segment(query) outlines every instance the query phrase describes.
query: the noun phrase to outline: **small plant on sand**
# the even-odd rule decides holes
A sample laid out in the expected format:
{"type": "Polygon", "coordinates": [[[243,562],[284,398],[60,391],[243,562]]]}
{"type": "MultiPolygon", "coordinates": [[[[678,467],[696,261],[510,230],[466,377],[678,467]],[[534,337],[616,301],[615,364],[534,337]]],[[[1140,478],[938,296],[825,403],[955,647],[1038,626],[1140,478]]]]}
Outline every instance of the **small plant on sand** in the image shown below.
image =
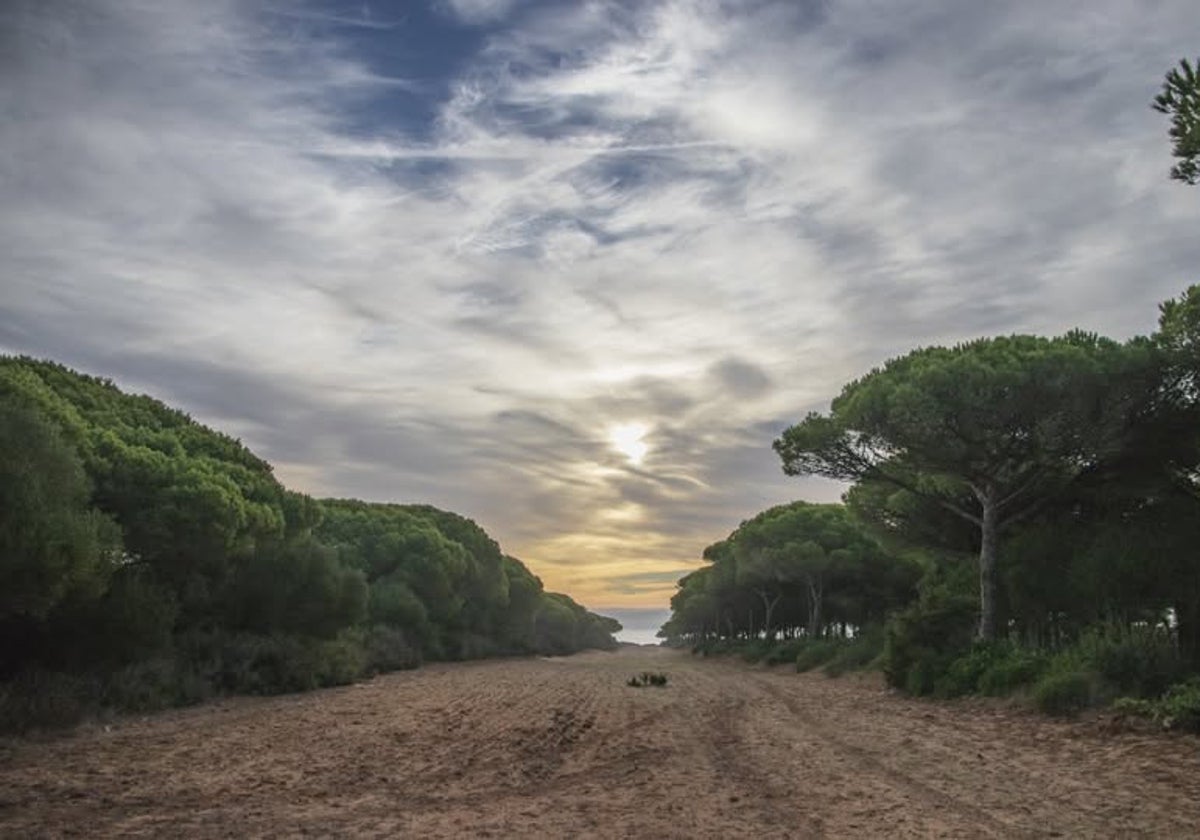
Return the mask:
{"type": "Polygon", "coordinates": [[[661,672],[657,673],[648,672],[644,672],[639,675],[635,675],[627,681],[627,685],[631,687],[644,687],[648,686],[661,687],[666,687],[668,680],[667,675],[661,672]]]}

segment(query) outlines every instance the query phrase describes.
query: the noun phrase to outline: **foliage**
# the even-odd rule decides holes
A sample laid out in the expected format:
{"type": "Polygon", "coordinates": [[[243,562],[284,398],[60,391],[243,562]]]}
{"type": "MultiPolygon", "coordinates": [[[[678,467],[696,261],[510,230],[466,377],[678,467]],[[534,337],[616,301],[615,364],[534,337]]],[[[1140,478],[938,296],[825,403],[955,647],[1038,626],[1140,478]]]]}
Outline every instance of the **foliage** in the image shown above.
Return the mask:
{"type": "Polygon", "coordinates": [[[761,658],[761,662],[768,667],[773,667],[777,665],[794,663],[797,656],[807,643],[807,639],[794,639],[780,642],[770,647],[761,658]]]}
{"type": "MultiPolygon", "coordinates": [[[[822,670],[827,676],[836,677],[848,672],[860,670],[873,666],[882,659],[885,643],[885,636],[882,627],[877,626],[864,629],[858,636],[838,646],[832,658],[825,662],[822,670]]],[[[799,670],[799,660],[797,660],[797,670],[799,670]]]]}
{"type": "Polygon", "coordinates": [[[32,669],[22,672],[0,685],[0,732],[23,732],[33,730],[58,728],[73,725],[81,721],[92,707],[90,700],[96,693],[95,681],[79,675],[32,669]]]}
{"type": "Polygon", "coordinates": [[[1169,135],[1173,143],[1172,154],[1179,162],[1171,168],[1170,177],[1191,185],[1200,184],[1200,58],[1193,64],[1184,58],[1177,67],[1167,72],[1161,91],[1152,103],[1152,107],[1172,117],[1169,135]]]}
{"type": "Polygon", "coordinates": [[[420,651],[411,645],[402,629],[386,624],[371,626],[367,633],[365,648],[367,673],[382,673],[419,667],[421,663],[420,651]]]}
{"type": "Polygon", "coordinates": [[[121,559],[120,535],[110,519],[89,507],[90,486],[81,461],[67,438],[21,396],[5,389],[0,381],[0,500],[0,622],[43,620],[58,605],[72,598],[93,597],[104,591],[108,578],[121,559]]]}
{"type": "Polygon", "coordinates": [[[1095,675],[1086,671],[1071,670],[1073,671],[1052,671],[1040,679],[1033,688],[1033,697],[1036,707],[1045,714],[1062,717],[1074,715],[1091,705],[1095,696],[1095,675]]]}
{"type": "Polygon", "coordinates": [[[838,640],[808,640],[804,646],[797,652],[794,658],[794,667],[797,672],[807,672],[832,660],[837,654],[842,645],[838,640]]]}
{"type": "Polygon", "coordinates": [[[1049,666],[1048,657],[1041,651],[1012,646],[1007,654],[993,662],[978,676],[977,689],[980,694],[997,697],[1006,696],[1032,685],[1039,679],[1049,666]]]}
{"type": "Polygon", "coordinates": [[[986,641],[996,638],[996,556],[1001,532],[1046,498],[1052,497],[1119,448],[1131,418],[1151,398],[1154,384],[1146,374],[1149,350],[1139,345],[1124,345],[1077,331],[1055,339],[1021,336],[980,339],[951,348],[927,347],[894,359],[844,388],[826,416],[811,412],[804,421],[786,430],[774,445],[787,474],[883,483],[936,504],[978,528],[981,603],[978,636],[986,641]]]}
{"type": "Polygon", "coordinates": [[[1083,634],[1074,649],[1066,654],[1099,675],[1107,685],[1121,693],[1144,697],[1157,697],[1170,685],[1184,678],[1187,669],[1165,628],[1145,626],[1129,627],[1109,624],[1091,628],[1083,634]]]}
{"type": "Polygon", "coordinates": [[[1117,714],[1151,719],[1164,729],[1194,732],[1200,732],[1200,677],[1193,677],[1185,681],[1172,686],[1160,698],[1153,700],[1126,697],[1115,700],[1111,707],[1117,714]]]}
{"type": "Polygon", "coordinates": [[[1023,648],[1009,641],[993,642],[976,642],[966,654],[952,661],[941,676],[935,679],[934,692],[939,697],[954,697],[976,693],[988,696],[1006,696],[1037,681],[1048,667],[1047,657],[1039,651],[1023,648]]]}
{"type": "Polygon", "coordinates": [[[1165,729],[1174,729],[1193,732],[1200,732],[1200,677],[1193,677],[1185,681],[1172,686],[1157,700],[1151,700],[1124,698],[1115,702],[1113,708],[1120,713],[1135,715],[1151,718],[1165,729]]]}
{"type": "Polygon", "coordinates": [[[948,671],[951,664],[970,649],[972,635],[971,630],[975,615],[975,603],[968,597],[951,592],[943,586],[936,586],[923,592],[918,602],[893,617],[886,627],[883,660],[883,672],[889,684],[917,695],[934,694],[937,680],[948,671]]]}
{"type": "Polygon", "coordinates": [[[772,643],[781,633],[794,648],[805,640],[846,634],[869,624],[880,624],[888,612],[909,600],[920,571],[916,564],[888,553],[871,538],[843,505],[797,502],[771,508],[742,523],[729,537],[708,547],[703,554],[710,564],[682,578],[672,601],[673,614],[660,633],[671,644],[689,644],[708,654],[717,642],[736,642],[747,661],[792,661],[794,653],[775,651],[772,643]]]}

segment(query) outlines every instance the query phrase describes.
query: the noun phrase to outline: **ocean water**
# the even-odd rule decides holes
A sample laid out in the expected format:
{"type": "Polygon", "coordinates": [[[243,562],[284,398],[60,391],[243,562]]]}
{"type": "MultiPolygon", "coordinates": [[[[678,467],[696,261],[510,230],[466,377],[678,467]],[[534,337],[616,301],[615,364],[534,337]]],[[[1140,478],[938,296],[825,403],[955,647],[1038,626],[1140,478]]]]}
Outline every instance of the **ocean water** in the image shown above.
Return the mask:
{"type": "Polygon", "coordinates": [[[662,641],[655,635],[661,626],[671,615],[670,609],[652,608],[595,608],[594,612],[614,618],[622,623],[623,630],[615,636],[618,641],[630,643],[655,645],[662,641]]]}

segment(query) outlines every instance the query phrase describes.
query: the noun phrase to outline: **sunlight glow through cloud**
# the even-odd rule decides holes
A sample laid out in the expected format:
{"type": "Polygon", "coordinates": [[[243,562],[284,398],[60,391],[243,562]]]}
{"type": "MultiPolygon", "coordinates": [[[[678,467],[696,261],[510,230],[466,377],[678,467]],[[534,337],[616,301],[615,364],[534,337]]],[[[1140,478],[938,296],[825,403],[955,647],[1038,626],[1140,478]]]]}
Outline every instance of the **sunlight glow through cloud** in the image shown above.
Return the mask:
{"type": "Polygon", "coordinates": [[[642,440],[649,430],[644,423],[627,423],[614,426],[609,430],[609,440],[613,448],[625,456],[632,465],[640,466],[649,450],[649,446],[642,440]]]}

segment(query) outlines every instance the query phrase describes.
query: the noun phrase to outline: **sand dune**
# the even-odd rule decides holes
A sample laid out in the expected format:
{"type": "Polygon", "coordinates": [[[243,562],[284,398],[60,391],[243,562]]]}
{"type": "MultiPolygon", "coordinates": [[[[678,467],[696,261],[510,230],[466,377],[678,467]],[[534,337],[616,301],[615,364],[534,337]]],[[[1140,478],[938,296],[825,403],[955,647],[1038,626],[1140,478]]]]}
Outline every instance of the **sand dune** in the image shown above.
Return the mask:
{"type": "Polygon", "coordinates": [[[532,659],[434,666],[346,688],[278,698],[244,698],[81,730],[49,741],[10,741],[0,753],[0,835],[17,837],[53,836],[678,837],[1200,837],[1200,739],[1106,732],[1094,722],[1065,724],[992,707],[913,701],[887,693],[876,680],[802,675],[693,658],[652,648],[551,661],[532,659]],[[629,689],[624,680],[644,668],[669,673],[668,688],[629,689]]]}

